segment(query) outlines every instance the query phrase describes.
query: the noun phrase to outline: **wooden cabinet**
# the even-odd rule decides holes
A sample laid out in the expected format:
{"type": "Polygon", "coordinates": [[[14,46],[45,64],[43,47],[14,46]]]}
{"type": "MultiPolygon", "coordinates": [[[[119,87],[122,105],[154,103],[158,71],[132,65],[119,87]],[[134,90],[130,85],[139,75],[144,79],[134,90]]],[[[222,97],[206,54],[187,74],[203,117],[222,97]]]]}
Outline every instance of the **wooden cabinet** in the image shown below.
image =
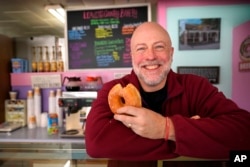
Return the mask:
{"type": "Polygon", "coordinates": [[[0,123],[1,123],[5,121],[5,112],[4,105],[5,99],[8,99],[9,97],[9,92],[11,89],[10,81],[11,63],[11,59],[13,56],[13,39],[10,38],[3,35],[0,35],[0,76],[1,80],[0,85],[0,123]]]}

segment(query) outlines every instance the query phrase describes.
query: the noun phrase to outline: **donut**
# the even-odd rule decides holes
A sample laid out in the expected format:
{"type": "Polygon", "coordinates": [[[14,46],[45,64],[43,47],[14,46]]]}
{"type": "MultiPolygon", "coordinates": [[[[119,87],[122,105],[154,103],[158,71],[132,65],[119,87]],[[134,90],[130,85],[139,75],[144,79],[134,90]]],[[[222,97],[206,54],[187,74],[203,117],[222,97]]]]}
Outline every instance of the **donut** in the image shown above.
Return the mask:
{"type": "Polygon", "coordinates": [[[142,106],[141,101],[141,97],[139,92],[135,86],[133,84],[129,83],[127,86],[123,87],[119,83],[115,85],[114,85],[109,92],[108,96],[108,100],[109,106],[111,110],[115,115],[117,110],[118,109],[124,106],[129,106],[140,107],[142,106]]]}

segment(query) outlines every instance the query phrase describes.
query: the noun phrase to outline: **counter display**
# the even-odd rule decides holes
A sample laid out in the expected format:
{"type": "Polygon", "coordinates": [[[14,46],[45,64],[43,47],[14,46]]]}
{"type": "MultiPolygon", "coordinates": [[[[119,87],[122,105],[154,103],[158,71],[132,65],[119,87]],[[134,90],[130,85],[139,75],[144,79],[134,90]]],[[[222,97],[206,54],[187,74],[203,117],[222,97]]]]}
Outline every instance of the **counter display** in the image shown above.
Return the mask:
{"type": "MultiPolygon", "coordinates": [[[[8,167],[12,166],[19,167],[48,167],[46,166],[60,167],[64,166],[65,167],[106,167],[108,159],[93,159],[86,153],[85,142],[84,138],[64,138],[60,137],[60,133],[62,133],[64,129],[60,129],[58,134],[49,135],[46,128],[41,128],[29,129],[26,127],[24,127],[9,133],[0,133],[0,167],[8,167]]],[[[215,163],[215,165],[227,166],[227,160],[211,160],[189,157],[182,156],[177,158],[162,161],[158,161],[157,167],[161,167],[166,166],[164,163],[174,161],[183,161],[184,163],[192,161],[197,161],[203,165],[209,160],[211,165],[211,163],[215,163]]]]}
{"type": "Polygon", "coordinates": [[[48,166],[48,164],[53,164],[56,166],[62,166],[68,161],[72,162],[70,166],[86,166],[86,164],[90,163],[95,166],[95,165],[102,166],[106,166],[106,160],[95,160],[88,156],[86,152],[85,146],[85,142],[84,138],[61,138],[60,134],[63,130],[60,129],[58,134],[49,135],[47,132],[47,128],[41,128],[29,129],[25,127],[9,133],[0,133],[0,166],[28,166],[48,166]],[[9,165],[3,165],[7,163],[9,165]]]}

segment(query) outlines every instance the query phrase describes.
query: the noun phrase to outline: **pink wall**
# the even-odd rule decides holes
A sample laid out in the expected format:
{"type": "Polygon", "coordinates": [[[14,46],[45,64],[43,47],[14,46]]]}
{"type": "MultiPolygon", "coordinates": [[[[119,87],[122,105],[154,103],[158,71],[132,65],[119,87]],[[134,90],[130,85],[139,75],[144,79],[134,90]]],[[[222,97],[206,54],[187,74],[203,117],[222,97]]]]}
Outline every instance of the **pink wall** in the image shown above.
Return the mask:
{"type": "Polygon", "coordinates": [[[239,63],[242,62],[239,55],[240,46],[242,42],[246,37],[250,36],[250,21],[247,22],[238,26],[234,28],[233,33],[233,39],[232,58],[232,67],[233,65],[232,72],[232,99],[241,107],[249,111],[250,111],[250,71],[239,71],[239,63]]]}

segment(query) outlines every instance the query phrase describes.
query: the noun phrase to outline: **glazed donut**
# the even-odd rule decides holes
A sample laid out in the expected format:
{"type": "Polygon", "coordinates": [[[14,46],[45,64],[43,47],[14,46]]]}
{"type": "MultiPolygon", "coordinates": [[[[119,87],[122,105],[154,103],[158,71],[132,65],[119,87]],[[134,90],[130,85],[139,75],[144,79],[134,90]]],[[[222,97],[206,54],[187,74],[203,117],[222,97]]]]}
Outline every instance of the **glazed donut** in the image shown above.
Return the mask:
{"type": "Polygon", "coordinates": [[[108,102],[111,110],[115,115],[117,110],[118,109],[124,106],[129,106],[140,107],[142,106],[141,101],[141,97],[139,92],[135,86],[133,84],[129,83],[126,87],[123,88],[120,83],[113,86],[109,92],[108,97],[108,102]]]}

